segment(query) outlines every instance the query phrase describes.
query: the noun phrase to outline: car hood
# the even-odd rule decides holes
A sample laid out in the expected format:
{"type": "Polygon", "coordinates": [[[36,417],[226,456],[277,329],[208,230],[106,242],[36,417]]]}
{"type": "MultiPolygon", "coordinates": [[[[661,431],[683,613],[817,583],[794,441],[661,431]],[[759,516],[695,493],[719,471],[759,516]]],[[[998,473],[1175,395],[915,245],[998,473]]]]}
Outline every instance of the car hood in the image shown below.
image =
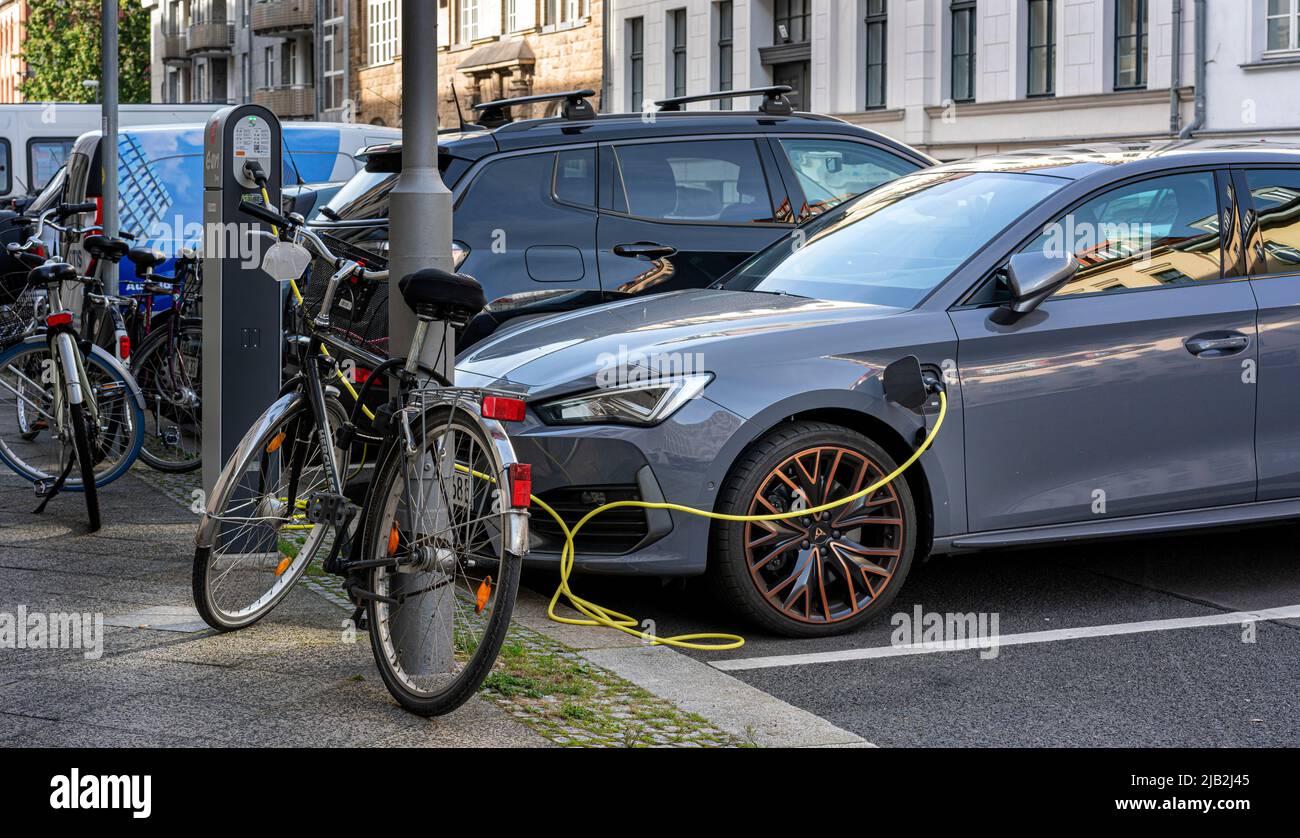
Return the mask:
{"type": "Polygon", "coordinates": [[[740,358],[760,359],[775,346],[806,346],[811,353],[820,353],[826,346],[819,339],[844,330],[832,328],[901,313],[906,309],[754,292],[696,289],[646,296],[529,321],[502,330],[466,351],[457,361],[457,383],[462,386],[521,386],[534,396],[594,381],[601,372],[616,366],[658,371],[714,371],[740,358]]]}

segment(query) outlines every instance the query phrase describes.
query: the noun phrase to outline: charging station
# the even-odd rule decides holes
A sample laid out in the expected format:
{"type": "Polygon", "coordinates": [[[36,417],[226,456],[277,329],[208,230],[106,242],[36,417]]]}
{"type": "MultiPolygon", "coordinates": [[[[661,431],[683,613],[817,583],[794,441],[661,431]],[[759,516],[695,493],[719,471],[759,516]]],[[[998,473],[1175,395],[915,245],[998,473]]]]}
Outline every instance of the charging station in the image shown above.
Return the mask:
{"type": "Polygon", "coordinates": [[[247,170],[253,162],[267,175],[265,188],[271,209],[278,211],[282,184],[281,129],[278,118],[267,108],[247,104],[223,108],[212,115],[205,128],[204,159],[204,234],[202,268],[203,287],[202,424],[202,481],[205,492],[211,491],[227,459],[262,411],[276,399],[281,385],[282,357],[282,298],[280,284],[263,271],[261,257],[271,244],[270,229],[239,210],[244,202],[264,203],[263,188],[247,170]]]}

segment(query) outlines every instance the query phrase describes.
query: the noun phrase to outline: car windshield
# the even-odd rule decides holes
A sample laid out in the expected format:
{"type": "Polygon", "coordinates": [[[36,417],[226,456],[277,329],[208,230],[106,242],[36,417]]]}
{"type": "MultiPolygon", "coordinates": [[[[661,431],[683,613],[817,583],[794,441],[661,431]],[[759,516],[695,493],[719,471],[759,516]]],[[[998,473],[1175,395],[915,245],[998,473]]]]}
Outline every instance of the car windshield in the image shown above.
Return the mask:
{"type": "Polygon", "coordinates": [[[1066,184],[1067,180],[1033,173],[923,171],[897,179],[815,220],[753,257],[720,283],[723,288],[795,295],[813,298],[909,308],[917,304],[987,242],[1030,209],[1066,184]]]}
{"type": "MultiPolygon", "coordinates": [[[[324,207],[340,219],[351,220],[387,217],[387,196],[397,178],[397,173],[373,172],[362,169],[346,182],[324,207]]],[[[330,218],[330,213],[324,213],[326,219],[330,218]]]]}

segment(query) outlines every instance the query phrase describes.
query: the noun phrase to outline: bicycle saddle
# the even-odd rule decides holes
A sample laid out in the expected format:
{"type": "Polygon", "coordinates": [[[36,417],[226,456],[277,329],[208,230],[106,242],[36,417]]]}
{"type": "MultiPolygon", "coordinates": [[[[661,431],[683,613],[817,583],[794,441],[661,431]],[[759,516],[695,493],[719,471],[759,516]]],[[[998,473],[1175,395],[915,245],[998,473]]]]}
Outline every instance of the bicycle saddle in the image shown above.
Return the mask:
{"type": "Polygon", "coordinates": [[[142,247],[129,249],[126,256],[142,272],[147,272],[166,261],[166,255],[161,251],[152,248],[142,247]]]}
{"type": "Polygon", "coordinates": [[[76,281],[80,278],[77,271],[72,265],[65,263],[51,263],[33,269],[28,276],[29,282],[46,286],[57,283],[76,281]]]}
{"type": "Polygon", "coordinates": [[[399,289],[406,303],[420,315],[448,321],[455,325],[463,325],[484,308],[486,303],[483,291],[478,281],[470,276],[434,268],[428,268],[403,276],[399,283],[399,289]]]}
{"type": "Polygon", "coordinates": [[[128,254],[130,247],[126,240],[99,235],[89,235],[81,242],[85,250],[97,259],[106,259],[115,263],[128,254]]]}

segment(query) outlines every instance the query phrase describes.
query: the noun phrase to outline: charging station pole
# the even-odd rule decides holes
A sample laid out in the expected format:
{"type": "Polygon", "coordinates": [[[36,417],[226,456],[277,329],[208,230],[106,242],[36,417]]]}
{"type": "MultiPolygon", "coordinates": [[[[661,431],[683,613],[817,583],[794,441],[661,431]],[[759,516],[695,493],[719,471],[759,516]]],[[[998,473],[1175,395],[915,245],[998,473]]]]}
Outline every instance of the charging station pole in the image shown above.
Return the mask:
{"type": "MultiPolygon", "coordinates": [[[[390,196],[390,243],[389,352],[405,353],[414,332],[416,318],[397,291],[397,282],[405,275],[430,266],[452,271],[452,194],[442,180],[437,165],[438,90],[437,73],[437,20],[434,2],[409,2],[402,4],[402,169],[390,196]]],[[[437,596],[420,596],[396,612],[394,634],[402,639],[404,667],[411,673],[428,674],[448,671],[452,662],[450,603],[437,596]],[[424,637],[439,638],[435,643],[421,642],[424,637]]],[[[440,360],[437,371],[450,377],[454,364],[454,334],[442,324],[431,322],[421,362],[428,368],[440,360]]],[[[395,583],[403,589],[418,590],[429,587],[424,573],[401,573],[395,583]]],[[[453,586],[442,586],[449,597],[453,586]]]]}
{"type": "Polygon", "coordinates": [[[256,161],[266,174],[271,209],[279,211],[282,172],[280,123],[272,112],[256,104],[223,108],[212,115],[205,128],[204,161],[204,234],[202,268],[203,285],[202,321],[203,327],[202,379],[203,404],[202,473],[204,491],[210,494],[223,466],[254,421],[277,398],[281,384],[283,334],[281,285],[261,269],[261,257],[270,246],[269,228],[238,210],[242,202],[263,203],[261,188],[244,170],[245,164],[256,161]]]}

